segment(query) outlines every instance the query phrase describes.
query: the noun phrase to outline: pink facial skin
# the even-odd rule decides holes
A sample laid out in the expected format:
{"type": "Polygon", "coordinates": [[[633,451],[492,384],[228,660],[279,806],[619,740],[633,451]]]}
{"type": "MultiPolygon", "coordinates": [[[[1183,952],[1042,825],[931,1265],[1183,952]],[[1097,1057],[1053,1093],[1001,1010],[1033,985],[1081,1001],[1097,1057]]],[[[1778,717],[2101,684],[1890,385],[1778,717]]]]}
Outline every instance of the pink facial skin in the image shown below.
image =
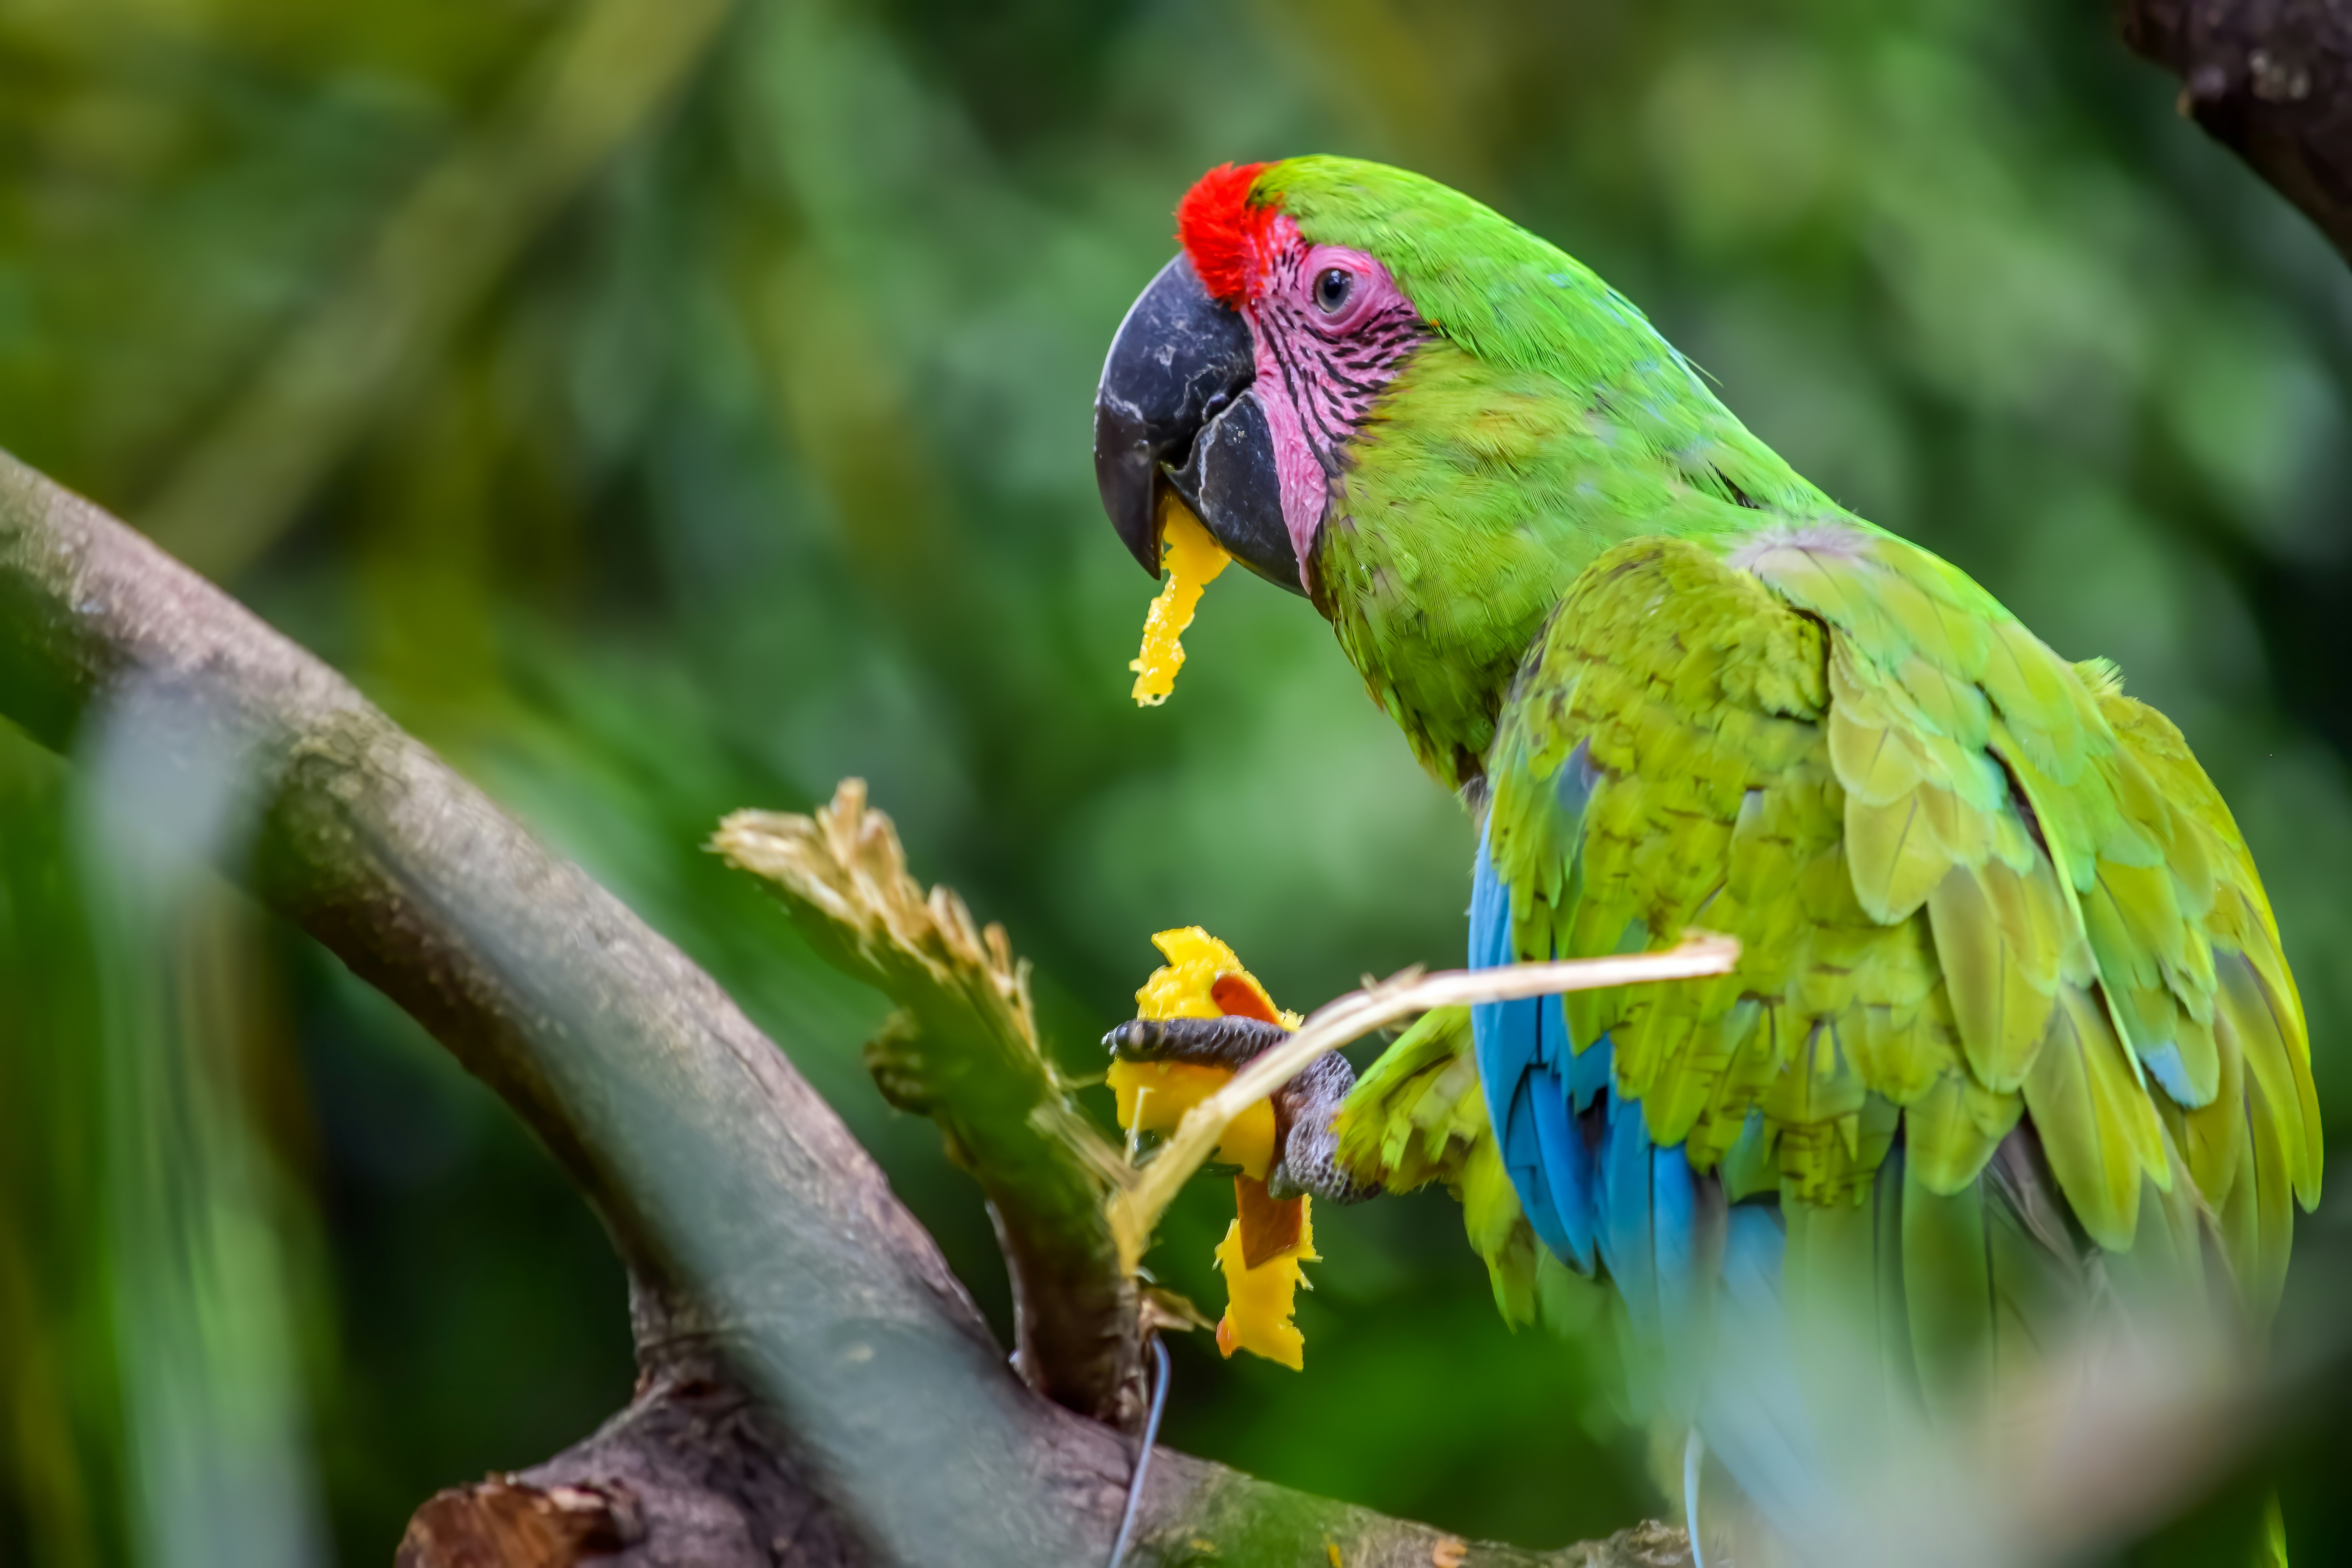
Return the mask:
{"type": "Polygon", "coordinates": [[[1255,394],[1264,410],[1274,445],[1285,524],[1300,563],[1303,587],[1311,567],[1311,545],[1346,459],[1346,444],[1367,421],[1380,394],[1429,330],[1381,262],[1357,249],[1305,244],[1294,219],[1277,213],[1265,226],[1255,248],[1252,288],[1242,308],[1253,330],[1255,353],[1255,394]]]}

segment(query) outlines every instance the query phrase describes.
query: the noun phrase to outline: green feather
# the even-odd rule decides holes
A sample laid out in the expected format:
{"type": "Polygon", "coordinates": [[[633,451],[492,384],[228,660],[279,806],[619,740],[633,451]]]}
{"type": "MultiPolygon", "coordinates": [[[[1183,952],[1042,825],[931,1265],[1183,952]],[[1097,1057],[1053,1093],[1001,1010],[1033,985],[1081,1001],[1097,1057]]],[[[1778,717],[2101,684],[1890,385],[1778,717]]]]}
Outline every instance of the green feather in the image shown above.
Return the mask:
{"type": "Polygon", "coordinates": [[[2161,1129],[2150,1100],[2130,1077],[2127,1058],[2105,1010],[2088,994],[2071,986],[2063,991],[2049,1030],[2022,1086],[2025,1102],[2053,1167],[2077,1218],[2095,1244],[2112,1250],[2128,1249],[2137,1224],[2142,1174],[2168,1184],[2170,1173],[2163,1152],[2161,1129]]]}
{"type": "Polygon", "coordinates": [[[1955,1194],[1938,1194],[1923,1183],[1906,1158],[1901,1196],[1902,1226],[1899,1253],[1910,1344],[1927,1406],[1938,1415],[1956,1417],[1975,1414],[1967,1401],[1984,1391],[1979,1373],[1993,1350],[1996,1322],[1991,1256],[1987,1240],[1983,1186],[1974,1178],[1955,1194]]]}

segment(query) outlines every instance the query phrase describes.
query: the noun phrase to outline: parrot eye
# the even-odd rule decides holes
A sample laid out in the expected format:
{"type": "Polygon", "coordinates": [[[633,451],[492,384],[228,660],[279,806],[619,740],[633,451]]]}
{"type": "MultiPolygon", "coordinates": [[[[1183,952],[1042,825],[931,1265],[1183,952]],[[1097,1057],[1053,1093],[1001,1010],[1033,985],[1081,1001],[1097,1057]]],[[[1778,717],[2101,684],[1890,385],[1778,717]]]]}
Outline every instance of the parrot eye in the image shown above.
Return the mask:
{"type": "Polygon", "coordinates": [[[1345,268],[1334,267],[1322,270],[1314,280],[1313,296],[1316,308],[1327,316],[1336,316],[1344,309],[1352,296],[1355,279],[1352,273],[1345,268]]]}

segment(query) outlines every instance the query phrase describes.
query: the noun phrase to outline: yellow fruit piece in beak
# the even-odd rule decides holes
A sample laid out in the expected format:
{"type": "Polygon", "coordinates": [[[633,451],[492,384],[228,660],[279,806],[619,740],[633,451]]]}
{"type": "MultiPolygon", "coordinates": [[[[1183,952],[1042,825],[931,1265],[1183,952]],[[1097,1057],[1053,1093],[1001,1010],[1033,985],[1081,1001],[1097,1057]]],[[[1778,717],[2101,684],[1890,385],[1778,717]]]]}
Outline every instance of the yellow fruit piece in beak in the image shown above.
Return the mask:
{"type": "Polygon", "coordinates": [[[1230,563],[1233,557],[1213,539],[1191,510],[1171,492],[1162,491],[1162,561],[1169,573],[1167,582],[1148,610],[1140,651],[1129,668],[1138,675],[1131,694],[1139,706],[1157,706],[1167,700],[1185,656],[1180,639],[1193,619],[1203,590],[1230,563]]]}

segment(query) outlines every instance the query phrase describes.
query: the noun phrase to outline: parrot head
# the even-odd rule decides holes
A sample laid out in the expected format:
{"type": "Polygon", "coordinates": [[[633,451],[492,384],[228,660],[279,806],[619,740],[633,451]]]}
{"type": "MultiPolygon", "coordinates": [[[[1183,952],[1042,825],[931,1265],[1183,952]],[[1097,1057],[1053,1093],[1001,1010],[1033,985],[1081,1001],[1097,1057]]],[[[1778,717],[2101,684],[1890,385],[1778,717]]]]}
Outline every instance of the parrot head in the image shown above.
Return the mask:
{"type": "Polygon", "coordinates": [[[1103,500],[1121,538],[1150,574],[1160,573],[1160,491],[1174,489],[1236,560],[1289,591],[1311,595],[1314,548],[1349,439],[1430,327],[1381,260],[1361,247],[1313,242],[1279,202],[1257,192],[1269,165],[1226,165],[1208,173],[1183,199],[1177,211],[1181,248],[1135,302],[1114,342],[1098,390],[1096,413],[1096,469],[1103,500]]]}
{"type": "Polygon", "coordinates": [[[1451,788],[1476,783],[1504,691],[1525,650],[1574,575],[1607,547],[1639,531],[1708,535],[1835,509],[1726,411],[1688,364],[1625,299],[1566,254],[1468,196],[1411,172],[1356,160],[1314,156],[1210,171],[1177,206],[1179,251],[1133,304],[1112,343],[1097,395],[1095,458],[1101,499],[1120,539],[1156,577],[1168,496],[1180,497],[1225,550],[1257,574],[1311,599],[1428,770],[1451,788]]]}

